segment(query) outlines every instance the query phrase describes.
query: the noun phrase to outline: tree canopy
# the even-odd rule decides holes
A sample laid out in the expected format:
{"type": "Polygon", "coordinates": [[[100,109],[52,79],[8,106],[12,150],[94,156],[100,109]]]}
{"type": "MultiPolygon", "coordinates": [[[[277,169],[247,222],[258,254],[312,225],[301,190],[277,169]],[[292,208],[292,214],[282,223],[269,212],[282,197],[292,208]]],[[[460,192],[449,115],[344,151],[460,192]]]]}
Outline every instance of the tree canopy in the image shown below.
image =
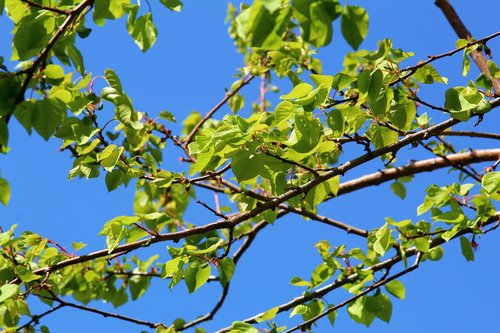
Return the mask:
{"type": "MultiPolygon", "coordinates": [[[[458,37],[454,47],[418,60],[410,50],[402,50],[388,38],[380,40],[376,49],[360,49],[368,33],[371,16],[363,7],[338,0],[256,0],[252,3],[228,4],[226,21],[230,37],[242,60],[225,92],[207,113],[146,110],[137,107],[122,75],[110,68],[98,74],[85,64],[90,55],[80,51],[80,42],[91,43],[96,30],[114,20],[122,21],[136,46],[144,53],[153,47],[160,35],[153,20],[168,13],[156,11],[156,4],[118,0],[0,0],[0,13],[13,23],[10,60],[0,56],[0,151],[9,159],[9,147],[16,138],[8,135],[16,122],[29,134],[58,142],[60,151],[73,161],[66,177],[71,181],[103,182],[110,193],[126,187],[134,189],[132,214],[127,210],[107,221],[97,221],[100,249],[86,252],[86,244],[68,231],[67,239],[46,238],[43,227],[31,231],[3,219],[0,228],[0,324],[5,332],[48,332],[52,329],[43,320],[60,315],[68,307],[89,314],[129,323],[131,329],[170,333],[186,331],[204,333],[207,322],[216,320],[218,333],[295,332],[315,331],[319,322],[334,324],[338,315],[368,327],[376,320],[390,322],[394,300],[406,298],[402,277],[433,261],[440,261],[448,243],[457,242],[466,261],[473,261],[480,238],[497,229],[499,224],[500,174],[500,148],[481,148],[477,140],[499,141],[499,133],[478,131],[478,124],[499,122],[496,108],[500,105],[500,70],[488,45],[500,32],[474,38],[448,0],[434,1],[458,37]],[[307,259],[315,264],[308,274],[289,277],[296,290],[295,297],[243,317],[217,319],[230,293],[238,293],[233,281],[238,278],[238,265],[260,236],[274,224],[286,224],[292,215],[302,217],[305,230],[318,223],[343,232],[335,240],[317,234],[315,247],[318,255],[307,259]],[[374,221],[376,227],[339,220],[329,205],[340,197],[388,182],[390,191],[379,188],[376,200],[391,195],[404,200],[410,187],[425,171],[438,174],[421,194],[421,199],[404,220],[391,216],[394,209],[380,204],[386,220],[374,221]],[[174,319],[144,318],[120,313],[121,307],[146,295],[157,281],[173,290],[183,288],[193,298],[211,285],[219,286],[219,298],[203,300],[209,310],[191,318],[176,312],[174,319]],[[341,38],[353,49],[345,54],[341,71],[327,72],[322,64],[323,49],[341,38]],[[458,86],[438,71],[437,64],[452,57],[462,58],[460,71],[468,84],[458,86]],[[438,103],[429,98],[429,91],[445,86],[438,103]]],[[[0,202],[7,208],[12,195],[17,195],[7,176],[0,179],[0,202]]],[[[174,15],[182,15],[183,3],[178,0],[159,0],[174,15]]],[[[92,209],[88,198],[76,194],[82,209],[92,209]]],[[[348,209],[364,209],[362,203],[348,209]]],[[[197,97],[192,88],[189,99],[197,97]]]]}

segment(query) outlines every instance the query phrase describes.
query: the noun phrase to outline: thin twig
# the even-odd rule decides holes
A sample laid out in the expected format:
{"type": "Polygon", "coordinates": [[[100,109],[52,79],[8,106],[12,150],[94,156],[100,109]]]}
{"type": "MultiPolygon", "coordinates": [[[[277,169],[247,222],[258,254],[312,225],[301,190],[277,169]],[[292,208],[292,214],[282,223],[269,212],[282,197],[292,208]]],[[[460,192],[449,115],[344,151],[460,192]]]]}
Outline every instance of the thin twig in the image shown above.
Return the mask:
{"type": "Polygon", "coordinates": [[[449,114],[450,112],[450,111],[444,108],[433,105],[422,100],[415,95],[413,96],[408,95],[407,98],[415,101],[432,109],[435,110],[441,111],[449,114]]]}
{"type": "MultiPolygon", "coordinates": [[[[470,42],[463,46],[447,52],[437,55],[430,55],[427,60],[418,63],[418,64],[400,70],[400,72],[409,72],[393,81],[389,83],[390,86],[394,85],[401,81],[405,80],[414,74],[416,70],[423,67],[429,63],[441,58],[451,56],[460,51],[471,46],[484,43],[491,39],[496,37],[500,35],[500,31],[485,37],[478,40],[473,41],[469,38],[464,38],[466,37],[458,36],[461,38],[468,39],[470,42]]],[[[435,2],[449,2],[446,0],[442,1],[437,1],[435,2]]]]}
{"type": "Polygon", "coordinates": [[[206,121],[208,121],[213,115],[218,110],[234,95],[244,86],[248,84],[255,77],[251,75],[246,78],[242,78],[241,83],[233,90],[225,94],[224,98],[216,105],[197,123],[193,129],[187,136],[183,141],[183,147],[187,147],[188,145],[193,139],[196,134],[206,121]]]}
{"type": "Polygon", "coordinates": [[[58,303],[62,306],[70,307],[89,312],[99,314],[107,318],[109,317],[129,322],[140,325],[146,326],[152,328],[156,328],[160,326],[164,326],[164,325],[130,317],[122,315],[115,313],[109,312],[83,305],[69,302],[65,301],[58,297],[52,292],[49,290],[52,294],[52,298],[47,296],[38,294],[37,296],[46,299],[54,301],[58,303]]]}
{"type": "Polygon", "coordinates": [[[57,14],[66,15],[71,15],[71,10],[64,10],[57,8],[46,6],[42,4],[37,3],[29,0],[20,0],[23,2],[27,4],[32,7],[36,7],[41,9],[46,10],[53,12],[57,14]]]}
{"type": "Polygon", "coordinates": [[[386,284],[411,272],[419,267],[420,258],[417,254],[417,259],[414,264],[410,267],[388,278],[385,278],[378,282],[373,284],[361,292],[350,298],[334,306],[329,308],[323,312],[308,320],[298,325],[281,333],[289,333],[309,327],[314,323],[320,319],[326,316],[330,313],[339,309],[351,303],[374,290],[375,290],[386,284]]]}
{"type": "MultiPolygon", "coordinates": [[[[84,0],[80,4],[70,11],[70,13],[62,24],[56,32],[49,41],[47,45],[41,52],[34,61],[32,65],[25,71],[26,77],[22,85],[21,89],[17,95],[15,100],[15,104],[17,104],[23,100],[24,100],[24,95],[35,72],[39,66],[46,58],[52,48],[57,41],[66,31],[66,30],[85,8],[92,5],[93,0],[84,0]]],[[[8,121],[8,114],[5,121],[8,121]]]]}
{"type": "Polygon", "coordinates": [[[315,176],[317,176],[319,175],[317,171],[314,169],[300,163],[284,158],[280,156],[267,151],[265,151],[264,154],[265,154],[281,161],[282,162],[297,166],[298,167],[305,170],[310,172],[311,173],[315,176]]]}
{"type": "MultiPolygon", "coordinates": [[[[359,279],[360,275],[359,273],[353,273],[341,279],[338,279],[327,285],[294,298],[288,302],[277,306],[277,313],[281,313],[289,310],[298,305],[314,299],[323,297],[332,291],[337,289],[349,283],[353,283],[359,279]]],[[[361,271],[365,272],[376,273],[376,272],[389,269],[403,260],[403,256],[398,254],[390,258],[366,268],[361,271]]],[[[441,245],[447,241],[438,236],[430,241],[430,249],[434,248],[441,245]]],[[[500,219],[500,212],[498,212],[489,218],[488,221],[482,225],[485,226],[497,223],[500,219]]],[[[414,246],[405,251],[405,258],[409,258],[420,253],[414,246]]],[[[247,323],[252,324],[257,323],[257,319],[261,317],[263,313],[258,314],[240,321],[247,323]]],[[[462,230],[453,236],[452,239],[455,239],[463,235],[474,232],[473,229],[469,228],[462,230]]],[[[232,327],[226,327],[219,330],[215,333],[224,333],[230,331],[232,327]]],[[[420,262],[418,256],[416,262],[420,262]]]]}
{"type": "Polygon", "coordinates": [[[40,314],[34,315],[33,315],[31,320],[21,326],[17,327],[16,330],[18,332],[24,331],[22,330],[29,327],[33,324],[38,324],[40,319],[47,315],[51,314],[52,313],[65,306],[66,305],[64,305],[60,303],[48,310],[40,314]]]}

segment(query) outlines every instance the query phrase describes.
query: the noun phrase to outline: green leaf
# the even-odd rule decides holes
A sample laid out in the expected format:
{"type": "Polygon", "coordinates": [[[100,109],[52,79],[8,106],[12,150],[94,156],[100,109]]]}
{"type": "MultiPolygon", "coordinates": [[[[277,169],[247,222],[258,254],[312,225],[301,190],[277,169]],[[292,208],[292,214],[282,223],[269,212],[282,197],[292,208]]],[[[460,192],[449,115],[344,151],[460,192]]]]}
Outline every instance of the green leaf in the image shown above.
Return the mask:
{"type": "Polygon", "coordinates": [[[426,64],[425,66],[421,67],[415,71],[415,73],[411,76],[415,79],[423,83],[427,84],[431,84],[435,82],[437,82],[447,84],[448,80],[446,77],[441,77],[435,68],[430,64],[426,64]]]}
{"type": "Polygon", "coordinates": [[[470,69],[470,58],[469,60],[467,49],[464,49],[463,56],[462,70],[462,74],[465,78],[468,74],[470,69]]]}
{"type": "Polygon", "coordinates": [[[97,154],[97,161],[100,162],[100,163],[103,168],[109,172],[112,172],[120,157],[124,150],[124,147],[118,147],[115,145],[108,145],[101,153],[97,154]]]}
{"type": "Polygon", "coordinates": [[[55,84],[57,85],[63,81],[65,73],[62,67],[58,65],[52,64],[50,64],[46,66],[44,71],[45,77],[48,83],[55,84]]]}
{"type": "Polygon", "coordinates": [[[220,260],[218,268],[219,272],[220,281],[221,285],[225,287],[229,282],[234,274],[235,266],[234,262],[232,258],[226,256],[221,260],[220,260]]]}
{"type": "Polygon", "coordinates": [[[418,237],[414,239],[413,238],[413,243],[418,250],[424,253],[425,253],[429,252],[430,248],[429,238],[427,237],[418,237]]]}
{"type": "Polygon", "coordinates": [[[174,115],[170,112],[166,110],[164,110],[160,112],[160,116],[161,118],[174,123],[176,122],[176,119],[174,115]]]}
{"type": "Polygon", "coordinates": [[[404,199],[406,196],[406,190],[405,185],[400,182],[396,181],[391,184],[391,189],[394,193],[395,194],[402,199],[404,199]]]}
{"type": "Polygon", "coordinates": [[[308,95],[313,89],[313,86],[307,83],[300,83],[294,87],[290,93],[283,95],[280,96],[280,99],[287,100],[292,100],[304,97],[308,95]]]}
{"type": "MultiPolygon", "coordinates": [[[[330,311],[327,315],[327,317],[329,321],[332,326],[333,328],[334,326],[337,315],[337,311],[330,311]]],[[[328,305],[328,309],[329,309],[335,306],[333,304],[329,304],[331,305],[328,305]]]]}
{"type": "Polygon", "coordinates": [[[290,147],[293,151],[293,152],[289,151],[285,154],[284,158],[289,158],[293,160],[300,160],[314,153],[321,141],[322,135],[322,125],[308,113],[300,113],[295,116],[295,127],[292,136],[295,136],[297,141],[290,147]],[[295,152],[301,155],[293,154],[295,152]]]}
{"type": "Polygon", "coordinates": [[[85,76],[86,72],[85,70],[84,61],[83,57],[81,53],[75,45],[71,43],[66,48],[66,54],[70,57],[71,61],[79,73],[83,76],[85,76]]]}
{"type": "Polygon", "coordinates": [[[34,129],[46,140],[47,140],[52,136],[59,125],[61,125],[66,115],[66,107],[64,103],[58,99],[47,98],[45,99],[36,101],[34,107],[32,120],[34,129]]]}
{"type": "Polygon", "coordinates": [[[183,264],[181,261],[182,257],[178,257],[166,262],[163,266],[161,276],[162,279],[173,276],[179,269],[180,267],[181,269],[183,264]]]}
{"type": "Polygon", "coordinates": [[[253,154],[247,150],[242,150],[234,155],[231,162],[232,170],[239,182],[249,180],[259,175],[259,169],[261,166],[261,157],[257,153],[253,154]]]}
{"type": "Polygon", "coordinates": [[[398,133],[388,128],[374,124],[370,129],[369,133],[369,137],[376,149],[379,149],[389,145],[397,141],[399,136],[398,133]]]}
{"type": "Polygon", "coordinates": [[[384,116],[389,111],[391,107],[391,103],[394,99],[394,91],[389,87],[387,87],[378,98],[370,104],[372,110],[374,115],[377,116],[384,116]]]}
{"type": "Polygon", "coordinates": [[[211,269],[210,265],[206,263],[201,264],[196,261],[195,262],[191,262],[185,270],[184,275],[184,279],[186,284],[188,288],[189,293],[193,293],[195,291],[204,284],[205,284],[208,279],[210,275],[211,269]]]}
{"type": "Polygon", "coordinates": [[[177,12],[181,11],[181,10],[183,6],[182,2],[178,0],[160,0],[161,3],[170,10],[173,11],[177,12]]]}
{"type": "Polygon", "coordinates": [[[87,246],[88,245],[82,242],[72,242],[72,247],[73,247],[75,252],[87,246]]]}
{"type": "Polygon", "coordinates": [[[293,277],[291,281],[290,282],[292,285],[301,287],[304,286],[309,288],[313,286],[312,285],[309,281],[306,281],[298,277],[293,277]]]}
{"type": "Polygon", "coordinates": [[[116,189],[119,185],[123,183],[125,179],[125,173],[118,169],[116,169],[106,174],[105,181],[108,192],[110,192],[116,189]]]}
{"type": "Polygon", "coordinates": [[[327,123],[330,127],[333,130],[332,135],[334,138],[338,138],[342,137],[345,133],[345,119],[342,111],[338,109],[334,109],[329,112],[327,119],[327,123]]]}
{"type": "Polygon", "coordinates": [[[405,98],[397,104],[392,107],[389,118],[392,123],[398,128],[405,131],[410,129],[416,114],[416,108],[414,102],[405,98]]]}
{"type": "Polygon", "coordinates": [[[403,300],[405,297],[405,288],[403,284],[399,281],[397,280],[393,280],[386,284],[385,285],[385,289],[392,295],[398,298],[403,300]]]}
{"type": "Polygon", "coordinates": [[[368,15],[364,8],[357,6],[350,6],[345,6],[342,14],[341,25],[342,34],[346,40],[352,48],[357,50],[361,43],[367,35],[368,30],[369,20],[368,15]]]}
{"type": "Polygon", "coordinates": [[[112,0],[114,1],[106,0],[95,0],[94,5],[93,20],[99,25],[104,25],[104,19],[115,19],[119,18],[125,14],[125,6],[130,4],[130,0],[112,0]]]}
{"type": "Polygon", "coordinates": [[[111,87],[116,90],[119,94],[123,94],[123,90],[121,82],[117,74],[111,69],[106,69],[104,72],[105,78],[109,85],[111,87]]]}
{"type": "Polygon", "coordinates": [[[474,261],[474,257],[475,258],[473,249],[471,243],[466,237],[462,236],[460,238],[460,242],[462,254],[468,262],[469,261],[474,261]]]}
{"type": "Polygon", "coordinates": [[[259,330],[255,328],[250,324],[242,322],[236,321],[232,323],[231,330],[230,329],[229,333],[259,333],[259,330]]]}
{"type": "Polygon", "coordinates": [[[35,274],[26,268],[22,266],[16,266],[14,271],[19,277],[23,283],[26,283],[40,279],[43,276],[35,274]]]}
{"type": "Polygon", "coordinates": [[[369,327],[375,318],[375,314],[369,311],[366,306],[366,297],[361,297],[349,305],[348,309],[348,313],[351,318],[356,322],[360,323],[368,327],[369,327]]]}
{"type": "Polygon", "coordinates": [[[263,1],[256,1],[253,5],[243,10],[235,19],[237,33],[241,39],[248,40],[251,38],[250,42],[250,46],[270,50],[278,50],[281,46],[282,42],[282,38],[289,20],[291,11],[288,7],[281,10],[270,11],[263,1]]]}
{"type": "Polygon", "coordinates": [[[151,277],[145,276],[134,276],[128,281],[129,285],[130,293],[133,301],[141,297],[147,290],[149,288],[151,277]]]}
{"type": "Polygon", "coordinates": [[[13,284],[9,284],[7,283],[0,287],[0,304],[4,302],[6,300],[18,294],[19,290],[19,285],[13,284]]]}
{"type": "Polygon", "coordinates": [[[239,94],[234,94],[229,100],[229,104],[230,108],[233,113],[237,113],[239,110],[243,109],[245,102],[244,104],[245,101],[243,96],[239,94]]]}
{"type": "Polygon", "coordinates": [[[136,19],[132,26],[132,30],[130,34],[142,52],[145,52],[152,47],[155,43],[157,38],[158,32],[153,22],[151,13],[146,13],[146,14],[136,19]]]}
{"type": "Polygon", "coordinates": [[[20,21],[14,31],[13,44],[13,60],[26,60],[36,55],[47,45],[56,26],[55,17],[47,12],[41,15],[37,12],[30,15],[24,16],[20,21]]]}
{"type": "Polygon", "coordinates": [[[481,183],[482,183],[482,186],[486,191],[489,194],[496,193],[494,192],[500,191],[500,171],[495,171],[497,172],[490,172],[483,176],[481,183]]]}
{"type": "Polygon", "coordinates": [[[339,16],[342,11],[342,7],[336,2],[332,1],[310,0],[293,0],[292,3],[293,11],[293,15],[299,23],[302,33],[302,39],[318,48],[329,44],[331,41],[333,33],[332,22],[339,16]]]}
{"type": "Polygon", "coordinates": [[[376,240],[373,245],[373,250],[374,248],[375,252],[382,256],[383,255],[391,248],[393,243],[394,243],[394,239],[391,235],[391,230],[387,227],[386,223],[382,228],[378,229],[375,234],[376,240]]]}
{"type": "Polygon", "coordinates": [[[256,319],[256,322],[260,323],[261,322],[270,320],[274,319],[279,310],[279,307],[276,307],[269,309],[256,319]]]}
{"type": "Polygon", "coordinates": [[[387,295],[381,293],[374,296],[368,296],[366,302],[366,306],[369,311],[375,314],[376,317],[389,324],[392,314],[392,303],[390,299],[387,295]]]}
{"type": "Polygon", "coordinates": [[[294,104],[288,101],[283,101],[276,106],[274,114],[275,118],[274,119],[274,126],[278,127],[279,126],[287,121],[291,118],[294,113],[294,104]]]}
{"type": "Polygon", "coordinates": [[[451,116],[456,119],[463,121],[469,120],[472,111],[478,108],[483,100],[483,96],[479,93],[475,87],[467,86],[469,87],[457,87],[449,89],[445,92],[445,108],[451,112],[451,116]]]}
{"type": "Polygon", "coordinates": [[[439,261],[444,255],[444,251],[441,246],[439,246],[432,248],[427,254],[427,258],[432,261],[439,261]]]}
{"type": "Polygon", "coordinates": [[[11,196],[10,186],[7,180],[2,178],[0,178],[0,202],[5,206],[7,206],[11,196]]]}
{"type": "Polygon", "coordinates": [[[289,314],[290,318],[298,314],[303,314],[307,313],[308,309],[307,305],[303,304],[298,304],[300,305],[295,306],[291,313],[289,314]]]}

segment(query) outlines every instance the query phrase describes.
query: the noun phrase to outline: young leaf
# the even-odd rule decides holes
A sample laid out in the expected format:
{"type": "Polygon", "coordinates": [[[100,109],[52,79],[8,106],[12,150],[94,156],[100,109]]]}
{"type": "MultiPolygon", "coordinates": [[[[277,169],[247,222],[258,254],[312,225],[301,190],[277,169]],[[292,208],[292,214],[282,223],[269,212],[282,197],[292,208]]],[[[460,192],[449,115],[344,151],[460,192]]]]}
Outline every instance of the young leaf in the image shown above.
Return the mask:
{"type": "Polygon", "coordinates": [[[132,30],[130,34],[142,52],[145,52],[152,47],[155,43],[157,38],[158,32],[153,22],[151,13],[146,13],[146,14],[136,19],[133,25],[132,30]]]}
{"type": "Polygon", "coordinates": [[[206,283],[210,275],[211,270],[211,266],[209,264],[205,263],[202,264],[198,262],[191,262],[185,270],[184,275],[184,279],[186,284],[188,288],[189,293],[193,293],[195,291],[204,284],[206,283]]]}
{"type": "Polygon", "coordinates": [[[342,34],[346,40],[353,49],[357,50],[361,43],[367,35],[369,22],[368,15],[364,8],[357,6],[350,6],[345,6],[342,14],[341,25],[342,34]]]}
{"type": "Polygon", "coordinates": [[[222,286],[226,286],[228,284],[232,277],[235,269],[235,265],[233,259],[229,257],[224,257],[219,263],[218,269],[219,269],[220,282],[222,286]]]}
{"type": "Polygon", "coordinates": [[[0,201],[4,206],[8,206],[7,205],[10,200],[11,195],[10,186],[7,180],[0,178],[0,201]]]}
{"type": "Polygon", "coordinates": [[[10,298],[18,294],[19,290],[19,285],[7,283],[0,287],[0,303],[1,303],[10,298]]]}
{"type": "Polygon", "coordinates": [[[385,285],[385,289],[391,294],[396,297],[400,299],[404,299],[405,297],[405,288],[403,284],[399,281],[397,280],[393,280],[391,281],[385,285]]]}
{"type": "Polygon", "coordinates": [[[170,10],[173,11],[177,12],[181,11],[181,10],[183,6],[182,2],[178,0],[160,0],[161,3],[170,10]]]}
{"type": "Polygon", "coordinates": [[[396,195],[402,199],[404,199],[406,196],[406,190],[405,185],[400,182],[396,181],[391,184],[391,189],[396,195]]]}
{"type": "Polygon", "coordinates": [[[463,255],[467,261],[474,261],[474,251],[473,251],[471,243],[466,237],[462,236],[460,238],[461,251],[463,255]]]}
{"type": "Polygon", "coordinates": [[[361,297],[349,305],[348,309],[348,313],[351,318],[356,322],[360,323],[368,327],[369,327],[375,318],[375,314],[369,311],[366,306],[366,297],[361,297]]]}
{"type": "Polygon", "coordinates": [[[500,171],[495,171],[497,172],[490,172],[483,176],[482,181],[482,186],[486,191],[489,195],[490,194],[494,193],[500,190],[500,171]]]}
{"type": "Polygon", "coordinates": [[[279,307],[275,307],[270,309],[265,312],[259,317],[256,320],[258,323],[274,319],[279,310],[279,307]]]}

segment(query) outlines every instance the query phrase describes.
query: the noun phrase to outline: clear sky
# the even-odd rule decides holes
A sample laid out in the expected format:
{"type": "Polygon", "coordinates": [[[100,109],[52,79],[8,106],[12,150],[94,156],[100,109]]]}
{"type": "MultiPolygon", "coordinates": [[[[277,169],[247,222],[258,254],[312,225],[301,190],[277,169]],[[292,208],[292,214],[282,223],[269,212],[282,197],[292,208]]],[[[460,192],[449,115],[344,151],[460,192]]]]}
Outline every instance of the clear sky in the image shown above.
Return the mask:
{"type": "MultiPolygon", "coordinates": [[[[236,68],[243,66],[243,59],[235,50],[227,34],[225,1],[187,1],[181,13],[171,13],[152,0],[154,20],[159,30],[157,44],[143,55],[127,34],[123,18],[95,29],[88,39],[80,41],[78,45],[84,56],[87,70],[100,76],[107,67],[115,70],[136,107],[154,116],[165,109],[175,114],[180,123],[193,109],[204,113],[219,101],[233,81],[236,68]]],[[[71,242],[81,241],[89,244],[84,252],[105,248],[105,240],[97,235],[103,223],[116,216],[133,214],[133,185],[108,194],[103,178],[66,180],[72,162],[67,152],[58,153],[59,141],[52,139],[45,143],[37,134],[30,137],[17,122],[13,121],[10,128],[10,153],[0,156],[0,176],[9,180],[12,190],[12,199],[7,208],[0,207],[0,225],[4,228],[18,223],[18,231],[31,230],[69,247],[71,242]]],[[[420,269],[402,279],[407,291],[405,301],[395,300],[391,324],[375,321],[371,328],[373,332],[491,332],[500,326],[498,303],[500,285],[495,278],[500,272],[497,261],[500,256],[497,233],[480,239],[475,263],[467,263],[461,255],[458,244],[445,244],[445,257],[439,263],[425,262],[420,269]]],[[[301,294],[302,289],[288,284],[293,276],[309,277],[311,271],[320,261],[313,244],[325,238],[334,246],[346,242],[349,247],[363,246],[363,242],[345,237],[340,231],[295,217],[289,216],[262,232],[238,265],[227,301],[214,320],[202,326],[210,332],[285,302],[301,294]]],[[[360,0],[348,2],[366,7],[370,17],[370,32],[360,48],[375,49],[377,41],[387,37],[392,39],[395,46],[416,53],[406,64],[414,64],[432,54],[437,54],[454,49],[457,37],[433,1],[360,0]]],[[[425,188],[433,182],[444,186],[449,178],[446,169],[433,174],[418,175],[408,187],[408,196],[403,202],[390,192],[388,184],[343,196],[326,204],[320,212],[342,221],[367,228],[383,225],[386,215],[396,219],[415,218],[416,207],[422,202],[425,188]]],[[[190,319],[209,311],[218,299],[220,288],[217,284],[205,286],[188,298],[186,288],[181,284],[172,291],[168,291],[168,282],[157,280],[143,298],[115,310],[120,313],[153,321],[169,322],[178,317],[190,319]]],[[[52,332],[139,332],[143,327],[70,309],[64,309],[42,319],[52,332]]],[[[469,1],[459,0],[452,4],[477,39],[493,33],[499,29],[498,13],[500,9],[498,0],[469,1]]],[[[340,22],[335,22],[333,43],[319,52],[326,74],[334,74],[341,70],[343,55],[350,50],[340,35],[340,22]]],[[[468,79],[461,78],[461,54],[436,62],[436,68],[449,79],[449,86],[465,85],[468,79]]],[[[339,332],[366,332],[367,328],[353,322],[343,308],[339,313],[334,329],[339,332]]],[[[11,51],[9,33],[11,26],[5,15],[0,18],[0,54],[9,59],[11,51]]],[[[186,218],[199,225],[214,218],[206,211],[193,206],[186,218]]],[[[500,118],[497,113],[488,116],[477,130],[497,132],[500,118]]],[[[442,104],[445,86],[433,87],[424,94],[433,104],[442,104]]],[[[138,253],[143,259],[157,252],[167,261],[166,244],[161,243],[138,253]]],[[[165,161],[167,168],[181,168],[175,148],[169,146],[171,158],[165,161]]],[[[344,177],[348,179],[381,167],[381,163],[377,162],[344,177]]],[[[494,147],[492,143],[476,140],[457,147],[494,147]]],[[[340,303],[348,294],[342,291],[327,298],[331,303],[340,303]]],[[[493,40],[489,45],[495,55],[500,53],[500,40],[493,40]]],[[[255,98],[258,86],[254,84],[246,88],[248,98],[255,98]]],[[[316,332],[330,332],[329,324],[323,319],[316,332]]],[[[287,320],[287,314],[278,317],[278,323],[298,324],[298,320],[287,320]]],[[[411,151],[404,151],[399,161],[414,159],[411,151]]],[[[289,82],[275,80],[273,84],[289,89],[289,82]]],[[[111,306],[95,302],[90,305],[114,311],[111,306]]],[[[470,78],[474,79],[478,72],[473,68],[470,78]]],[[[425,110],[437,120],[441,117],[425,110]]],[[[226,107],[218,115],[229,111],[226,107]]]]}

